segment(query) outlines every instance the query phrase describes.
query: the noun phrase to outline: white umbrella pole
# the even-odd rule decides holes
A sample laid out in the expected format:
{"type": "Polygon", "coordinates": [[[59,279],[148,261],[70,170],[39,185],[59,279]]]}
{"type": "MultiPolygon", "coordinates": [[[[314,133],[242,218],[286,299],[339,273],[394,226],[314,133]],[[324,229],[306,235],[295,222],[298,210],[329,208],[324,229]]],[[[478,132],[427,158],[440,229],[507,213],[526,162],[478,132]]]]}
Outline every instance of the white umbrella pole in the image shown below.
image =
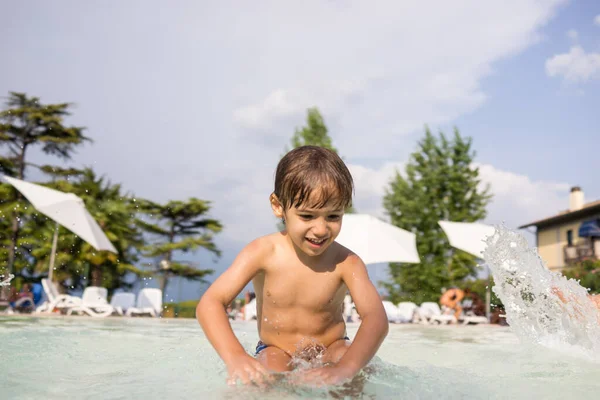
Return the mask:
{"type": "Polygon", "coordinates": [[[486,263],[486,266],[488,275],[487,280],[486,301],[486,316],[488,320],[488,322],[490,321],[491,303],[491,287],[490,270],[486,263]]]}
{"type": "Polygon", "coordinates": [[[58,235],[59,225],[60,224],[56,223],[55,231],[53,237],[52,247],[51,251],[50,260],[49,270],[48,277],[49,281],[52,281],[52,277],[54,268],[55,259],[55,255],[57,247],[58,235]]]}

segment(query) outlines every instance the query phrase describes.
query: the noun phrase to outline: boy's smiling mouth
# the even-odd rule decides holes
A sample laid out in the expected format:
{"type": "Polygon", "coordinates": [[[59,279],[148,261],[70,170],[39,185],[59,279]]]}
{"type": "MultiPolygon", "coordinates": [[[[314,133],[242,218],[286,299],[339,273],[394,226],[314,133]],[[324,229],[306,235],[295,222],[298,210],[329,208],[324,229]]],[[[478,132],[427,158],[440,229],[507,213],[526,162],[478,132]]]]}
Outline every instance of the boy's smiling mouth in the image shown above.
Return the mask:
{"type": "Polygon", "coordinates": [[[326,242],[327,240],[327,238],[319,239],[306,237],[305,239],[311,244],[315,246],[320,246],[326,242]]]}

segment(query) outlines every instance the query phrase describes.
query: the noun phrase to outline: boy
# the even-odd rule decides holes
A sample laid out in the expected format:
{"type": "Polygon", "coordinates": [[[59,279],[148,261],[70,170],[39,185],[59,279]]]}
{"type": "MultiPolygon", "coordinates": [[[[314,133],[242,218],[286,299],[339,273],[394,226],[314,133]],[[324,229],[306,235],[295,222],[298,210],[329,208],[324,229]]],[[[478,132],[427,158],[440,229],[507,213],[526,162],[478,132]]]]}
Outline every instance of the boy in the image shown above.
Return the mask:
{"type": "Polygon", "coordinates": [[[370,281],[364,264],[359,257],[335,241],[341,229],[344,210],[352,203],[353,183],[350,172],[336,153],[317,146],[302,146],[287,153],[278,164],[275,177],[275,187],[270,199],[273,214],[284,222],[285,230],[255,240],[245,247],[230,266],[208,289],[198,304],[196,315],[207,337],[227,366],[230,384],[236,381],[261,383],[270,372],[281,372],[293,370],[292,357],[304,354],[319,357],[325,366],[303,372],[303,381],[321,384],[338,384],[356,375],[374,356],[388,332],[388,321],[377,290],[370,281]],[[251,280],[256,291],[258,332],[260,337],[255,358],[249,356],[234,335],[224,309],[251,280]],[[353,342],[348,341],[343,314],[343,302],[348,289],[363,320],[353,342]]]}

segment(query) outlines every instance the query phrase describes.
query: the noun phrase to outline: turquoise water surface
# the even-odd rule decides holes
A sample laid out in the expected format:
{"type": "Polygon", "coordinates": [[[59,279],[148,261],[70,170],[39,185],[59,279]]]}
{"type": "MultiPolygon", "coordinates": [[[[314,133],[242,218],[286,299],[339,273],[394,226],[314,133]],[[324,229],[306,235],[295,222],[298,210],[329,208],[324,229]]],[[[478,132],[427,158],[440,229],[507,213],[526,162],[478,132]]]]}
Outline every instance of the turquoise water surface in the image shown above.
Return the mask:
{"type": "MultiPolygon", "coordinates": [[[[544,398],[548,399],[595,398],[599,392],[600,364],[530,345],[522,345],[509,328],[496,326],[443,326],[393,325],[372,366],[373,372],[359,378],[346,388],[311,389],[294,386],[281,382],[269,389],[229,387],[225,384],[226,375],[224,366],[206,339],[195,320],[124,318],[94,319],[83,317],[58,317],[32,318],[16,316],[0,318],[0,359],[3,371],[0,377],[0,398],[5,399],[173,399],[346,398],[459,399],[544,398]]],[[[258,340],[255,322],[233,322],[234,330],[248,351],[252,351],[258,340]]],[[[349,325],[349,333],[352,338],[358,325],[349,325]]]]}

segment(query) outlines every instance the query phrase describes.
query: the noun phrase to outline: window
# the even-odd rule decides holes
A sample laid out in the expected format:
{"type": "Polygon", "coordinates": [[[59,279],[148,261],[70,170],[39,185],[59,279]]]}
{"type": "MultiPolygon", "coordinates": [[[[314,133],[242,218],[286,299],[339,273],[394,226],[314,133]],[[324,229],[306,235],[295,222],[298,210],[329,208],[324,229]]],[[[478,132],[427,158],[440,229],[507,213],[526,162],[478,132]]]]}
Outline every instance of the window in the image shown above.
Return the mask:
{"type": "Polygon", "coordinates": [[[569,247],[573,246],[573,232],[572,230],[568,230],[567,233],[567,244],[569,247]]]}

